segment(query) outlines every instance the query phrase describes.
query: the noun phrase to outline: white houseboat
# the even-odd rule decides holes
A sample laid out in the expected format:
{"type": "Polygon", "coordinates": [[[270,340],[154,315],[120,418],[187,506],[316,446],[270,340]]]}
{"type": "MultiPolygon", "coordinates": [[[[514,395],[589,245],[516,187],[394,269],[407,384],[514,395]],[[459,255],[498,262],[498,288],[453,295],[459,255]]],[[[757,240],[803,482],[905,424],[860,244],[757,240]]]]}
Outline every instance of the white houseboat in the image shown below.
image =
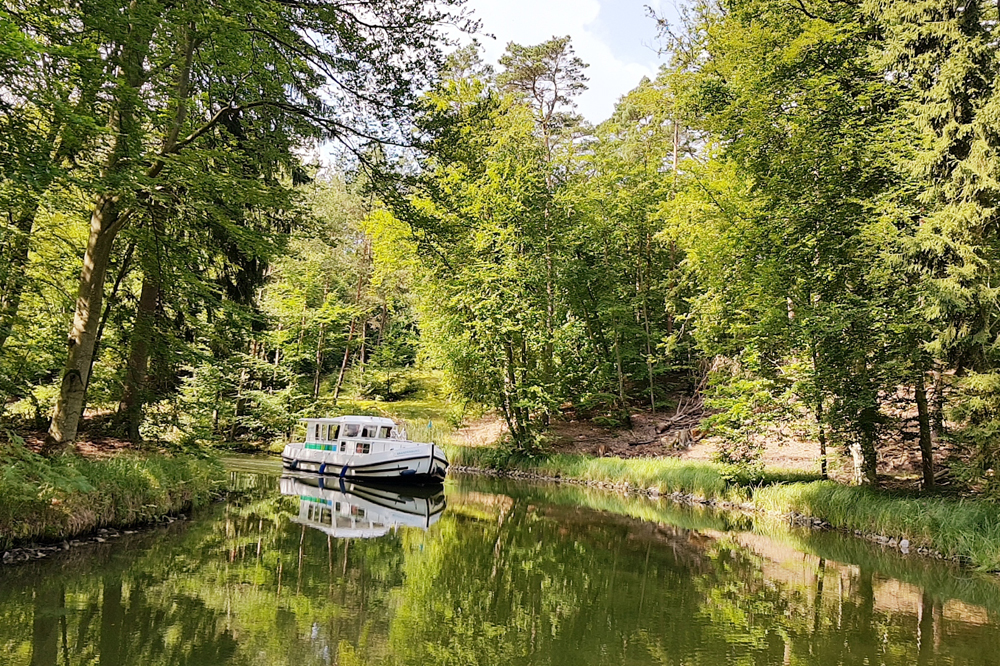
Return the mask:
{"type": "Polygon", "coordinates": [[[306,425],[305,441],[286,445],[282,454],[284,468],[296,471],[311,472],[357,481],[399,481],[411,483],[436,483],[444,480],[449,464],[444,451],[432,443],[410,442],[394,421],[388,418],[365,416],[342,416],[334,418],[317,418],[303,419],[306,425]]]}
{"type": "MultiPolygon", "coordinates": [[[[308,476],[284,476],[279,480],[282,495],[300,496],[299,515],[293,521],[321,531],[335,538],[376,538],[400,527],[428,528],[438,520],[446,507],[445,493],[440,485],[430,492],[409,493],[404,489],[381,488],[346,482],[342,479],[330,479],[326,477],[312,475],[308,476]]],[[[412,487],[417,492],[421,487],[412,487]]]]}

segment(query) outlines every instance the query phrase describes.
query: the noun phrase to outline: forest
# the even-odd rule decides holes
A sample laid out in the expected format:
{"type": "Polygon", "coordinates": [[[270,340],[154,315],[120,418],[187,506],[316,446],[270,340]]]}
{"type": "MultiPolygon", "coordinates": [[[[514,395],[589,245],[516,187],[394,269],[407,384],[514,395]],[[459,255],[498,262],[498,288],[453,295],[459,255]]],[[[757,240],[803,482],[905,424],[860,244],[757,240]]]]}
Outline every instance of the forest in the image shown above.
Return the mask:
{"type": "Polygon", "coordinates": [[[949,474],[987,495],[1000,493],[995,471],[1000,450],[1000,286],[1000,120],[998,6],[973,0],[690,0],[676,21],[655,15],[663,67],[618,100],[613,116],[594,127],[576,113],[574,101],[587,86],[587,69],[568,36],[528,45],[510,43],[496,66],[484,61],[476,36],[481,27],[460,0],[329,1],[4,0],[0,13],[0,430],[10,444],[27,441],[51,457],[87,437],[108,436],[189,450],[236,442],[252,447],[287,438],[300,417],[341,413],[345,393],[390,403],[412,392],[421,372],[439,377],[456,425],[476,410],[498,415],[506,427],[502,446],[528,455],[545,452],[547,431],[568,407],[607,427],[627,427],[636,410],[672,411],[683,398],[703,399],[709,415],[700,428],[721,438],[718,461],[745,469],[760,465],[760,433],[778,421],[795,421],[826,451],[846,452],[859,484],[878,485],[879,450],[911,405],[925,490],[935,485],[934,452],[944,444],[959,451],[949,474]]]}

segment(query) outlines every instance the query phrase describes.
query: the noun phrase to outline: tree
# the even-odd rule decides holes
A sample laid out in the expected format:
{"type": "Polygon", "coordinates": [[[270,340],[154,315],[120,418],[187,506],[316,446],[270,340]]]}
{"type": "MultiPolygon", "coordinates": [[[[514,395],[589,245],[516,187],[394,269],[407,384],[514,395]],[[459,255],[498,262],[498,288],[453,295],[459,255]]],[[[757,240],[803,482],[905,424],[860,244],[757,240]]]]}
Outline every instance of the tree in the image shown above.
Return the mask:
{"type": "MultiPolygon", "coordinates": [[[[499,88],[511,93],[530,108],[534,117],[536,131],[544,146],[546,166],[545,182],[550,199],[556,195],[558,169],[556,162],[558,149],[566,147],[580,127],[582,119],[571,111],[575,106],[574,97],[586,90],[586,78],[583,72],[587,65],[575,55],[569,36],[549,40],[538,45],[525,47],[512,42],[508,44],[506,52],[500,59],[500,65],[504,68],[497,78],[499,88]]],[[[551,202],[546,202],[542,211],[545,272],[546,309],[545,332],[547,338],[543,358],[543,370],[549,383],[554,382],[554,329],[557,316],[557,303],[556,286],[557,276],[555,239],[560,236],[563,227],[551,202]]]]}
{"type": "Polygon", "coordinates": [[[932,407],[941,434],[944,369],[952,369],[961,379],[958,415],[969,426],[961,436],[973,445],[982,470],[989,469],[996,454],[992,436],[981,437],[992,430],[990,410],[981,408],[995,382],[996,271],[1000,261],[1000,236],[996,234],[997,204],[1000,200],[997,122],[994,109],[998,103],[997,88],[996,5],[976,1],[959,5],[935,1],[918,3],[892,2],[865,4],[866,8],[884,27],[886,37],[881,46],[882,63],[897,88],[909,99],[907,122],[916,138],[910,149],[899,152],[899,161],[915,182],[903,203],[917,228],[907,251],[921,290],[920,315],[925,324],[922,336],[924,358],[918,368],[917,392],[921,410],[921,444],[924,451],[924,483],[928,488],[934,481],[930,447],[930,412],[923,384],[926,371],[936,366],[932,407]]]}
{"type": "Polygon", "coordinates": [[[4,347],[16,323],[23,293],[28,284],[27,266],[32,234],[44,198],[52,186],[65,182],[79,154],[90,147],[95,137],[95,121],[91,113],[102,81],[101,68],[97,63],[97,43],[85,32],[67,30],[59,17],[60,2],[25,3],[13,2],[0,9],[0,32],[4,46],[0,53],[4,113],[0,117],[0,204],[6,212],[4,224],[0,229],[0,352],[4,347]]]}
{"type": "Polygon", "coordinates": [[[329,137],[352,149],[360,141],[389,138],[391,122],[405,121],[414,92],[438,65],[439,24],[451,18],[460,0],[415,0],[359,6],[353,3],[291,4],[263,0],[232,3],[221,15],[198,4],[164,5],[154,0],[119,8],[105,3],[70,16],[102,39],[99,49],[110,77],[100,104],[110,138],[94,186],[97,196],[90,218],[90,236],[84,257],[61,389],[49,433],[50,449],[74,440],[82,412],[97,336],[106,275],[116,236],[141,213],[142,207],[187,154],[206,159],[218,145],[239,160],[251,154],[239,141],[241,132],[262,136],[287,165],[292,148],[303,141],[329,137]],[[382,124],[384,132],[372,136],[365,127],[366,118],[382,124]],[[210,55],[221,51],[228,55],[224,62],[210,55]]]}
{"type": "Polygon", "coordinates": [[[462,397],[493,407],[504,416],[517,447],[532,447],[535,443],[537,417],[552,412],[560,399],[551,381],[552,356],[549,233],[546,213],[550,195],[546,180],[549,174],[544,144],[538,140],[532,110],[511,96],[503,96],[492,85],[489,70],[470,65],[470,54],[462,51],[444,81],[427,95],[422,123],[432,132],[419,180],[414,181],[407,200],[394,200],[396,215],[408,224],[424,250],[429,277],[419,306],[421,331],[432,357],[447,370],[453,384],[462,397]]]}
{"type": "Polygon", "coordinates": [[[705,353],[740,355],[754,372],[776,378],[787,375],[785,365],[797,358],[809,361],[808,380],[799,383],[801,395],[808,398],[819,423],[832,425],[845,440],[854,456],[857,482],[877,484],[876,448],[884,419],[879,394],[896,386],[901,351],[895,330],[908,322],[904,306],[908,292],[886,263],[899,252],[898,238],[907,221],[879,215],[879,202],[900,178],[883,156],[898,100],[866,52],[877,36],[877,27],[853,6],[821,3],[790,14],[786,7],[764,1],[731,1],[720,23],[707,26],[709,60],[701,67],[699,84],[706,125],[719,143],[719,159],[734,164],[734,188],[750,198],[749,203],[720,213],[708,230],[710,256],[699,258],[707,308],[701,311],[705,353]],[[720,316],[728,323],[721,330],[713,318],[720,316]]]}

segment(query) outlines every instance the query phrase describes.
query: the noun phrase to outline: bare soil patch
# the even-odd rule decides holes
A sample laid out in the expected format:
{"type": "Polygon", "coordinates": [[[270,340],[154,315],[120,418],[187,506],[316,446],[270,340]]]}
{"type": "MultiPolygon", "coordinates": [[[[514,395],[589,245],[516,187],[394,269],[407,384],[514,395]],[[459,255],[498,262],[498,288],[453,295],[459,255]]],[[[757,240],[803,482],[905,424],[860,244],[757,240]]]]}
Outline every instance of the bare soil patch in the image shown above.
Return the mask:
{"type": "MultiPolygon", "coordinates": [[[[647,457],[658,458],[670,457],[686,460],[711,462],[714,458],[721,439],[701,433],[698,426],[705,413],[697,409],[686,411],[682,402],[681,415],[675,410],[652,412],[645,410],[631,413],[631,427],[611,427],[600,425],[569,410],[551,424],[548,434],[549,441],[556,452],[627,458],[647,457]]],[[[921,462],[916,415],[911,396],[902,392],[893,398],[889,413],[893,422],[886,425],[878,453],[879,474],[885,487],[899,489],[919,489],[921,481],[921,462]]],[[[762,436],[764,465],[768,468],[820,473],[820,449],[818,441],[809,436],[809,424],[804,421],[775,425],[762,436]]],[[[467,446],[488,446],[493,444],[507,431],[503,420],[493,415],[487,415],[472,422],[457,432],[458,441],[467,446]]],[[[841,447],[830,445],[827,454],[829,475],[835,480],[847,483],[851,480],[852,463],[849,455],[841,447]]],[[[951,483],[947,473],[948,463],[962,454],[957,448],[943,441],[934,441],[935,465],[940,486],[951,483]]]]}
{"type": "MultiPolygon", "coordinates": [[[[85,457],[99,459],[108,458],[125,451],[134,451],[138,448],[128,440],[113,437],[101,436],[90,437],[85,433],[81,433],[78,441],[71,448],[85,457]]],[[[27,448],[37,453],[42,450],[46,435],[45,431],[27,433],[23,435],[27,448]]]]}

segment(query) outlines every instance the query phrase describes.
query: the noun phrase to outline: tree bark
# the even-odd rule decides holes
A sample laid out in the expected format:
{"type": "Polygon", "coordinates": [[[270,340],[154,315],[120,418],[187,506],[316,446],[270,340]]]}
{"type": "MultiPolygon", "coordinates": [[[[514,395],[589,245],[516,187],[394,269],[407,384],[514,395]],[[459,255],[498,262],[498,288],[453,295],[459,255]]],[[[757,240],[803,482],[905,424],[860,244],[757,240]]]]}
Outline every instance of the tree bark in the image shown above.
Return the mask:
{"type": "Polygon", "coordinates": [[[921,462],[923,482],[923,489],[928,490],[934,487],[934,475],[933,452],[931,430],[931,423],[923,371],[918,374],[915,386],[915,396],[918,412],[919,434],[919,441],[921,453],[921,462]]]}
{"type": "Polygon", "coordinates": [[[359,374],[363,377],[365,371],[367,347],[367,332],[368,320],[364,319],[361,324],[360,347],[358,358],[359,368],[359,374]]]}
{"type": "Polygon", "coordinates": [[[155,268],[151,268],[144,273],[132,337],[124,387],[119,412],[124,416],[127,435],[128,439],[134,443],[141,442],[140,429],[145,401],[145,390],[148,368],[150,344],[155,327],[156,308],[159,300],[160,284],[155,268]]]}
{"type": "Polygon", "coordinates": [[[645,245],[646,247],[646,257],[647,271],[644,279],[642,279],[642,265],[638,267],[640,278],[643,282],[642,305],[642,312],[645,337],[646,357],[647,374],[649,385],[650,405],[652,413],[656,414],[655,393],[652,347],[648,309],[649,283],[651,279],[651,262],[649,257],[650,247],[649,239],[647,236],[645,245]]]}
{"type": "Polygon", "coordinates": [[[100,346],[105,328],[115,302],[121,284],[131,268],[131,262],[135,246],[133,242],[125,253],[117,276],[106,301],[96,335],[94,351],[91,357],[88,373],[88,381],[85,387],[83,409],[86,409],[87,391],[89,387],[89,378],[92,377],[94,362],[100,353],[100,346]]]}
{"type": "Polygon", "coordinates": [[[620,409],[627,426],[631,427],[631,420],[627,404],[625,393],[625,384],[622,358],[619,340],[620,334],[616,326],[615,330],[614,347],[618,385],[618,396],[620,404],[620,409]]]}
{"type": "MultiPolygon", "coordinates": [[[[345,351],[335,387],[333,399],[335,405],[339,398],[339,394],[343,383],[350,354],[350,347],[355,331],[357,320],[357,316],[351,319],[347,341],[345,345],[345,351]]],[[[356,291],[355,302],[355,307],[360,304],[365,281],[365,273],[368,264],[370,247],[368,239],[366,237],[363,249],[363,262],[359,272],[358,282],[356,291]]]]}
{"type": "Polygon", "coordinates": [[[313,400],[318,399],[320,390],[321,376],[323,360],[323,348],[325,329],[325,324],[321,323],[319,327],[316,351],[315,356],[315,365],[313,393],[313,400]]]}
{"type": "Polygon", "coordinates": [[[876,426],[876,407],[871,406],[863,408],[861,416],[861,437],[859,445],[861,457],[861,465],[859,482],[863,485],[875,487],[879,485],[877,473],[877,460],[876,441],[877,437],[876,426]]]}
{"type": "Polygon", "coordinates": [[[75,440],[83,410],[84,401],[102,308],[104,284],[113,244],[122,221],[116,196],[101,195],[91,216],[90,234],[79,281],[75,317],[67,340],[68,354],[62,377],[60,392],[50,427],[45,448],[46,452],[53,452],[75,440]]]}
{"type": "Polygon", "coordinates": [[[817,401],[815,415],[818,427],[818,436],[820,451],[821,477],[825,480],[828,479],[827,436],[824,423],[823,405],[822,398],[817,401]]]}
{"type": "Polygon", "coordinates": [[[935,439],[941,439],[944,435],[944,397],[943,374],[940,364],[935,364],[936,368],[932,372],[933,381],[932,388],[932,410],[931,414],[933,427],[932,431],[935,439]]]}
{"type": "MultiPolygon", "coordinates": [[[[139,91],[146,80],[145,62],[154,29],[153,22],[141,20],[130,24],[119,56],[120,70],[111,125],[116,131],[114,145],[102,174],[103,180],[111,186],[99,196],[92,211],[89,237],[80,277],[74,319],[68,338],[68,353],[62,376],[60,391],[44,449],[47,454],[58,450],[75,440],[82,415],[100,318],[104,284],[114,240],[129,215],[121,209],[119,192],[140,147],[143,134],[142,122],[138,115],[139,91]]],[[[163,165],[162,158],[149,169],[147,176],[154,179],[163,165]]],[[[186,92],[186,73],[181,73],[182,92],[186,92]]],[[[183,112],[178,110],[176,120],[183,120],[183,112]]],[[[190,57],[184,63],[190,67],[190,57]]]]}

